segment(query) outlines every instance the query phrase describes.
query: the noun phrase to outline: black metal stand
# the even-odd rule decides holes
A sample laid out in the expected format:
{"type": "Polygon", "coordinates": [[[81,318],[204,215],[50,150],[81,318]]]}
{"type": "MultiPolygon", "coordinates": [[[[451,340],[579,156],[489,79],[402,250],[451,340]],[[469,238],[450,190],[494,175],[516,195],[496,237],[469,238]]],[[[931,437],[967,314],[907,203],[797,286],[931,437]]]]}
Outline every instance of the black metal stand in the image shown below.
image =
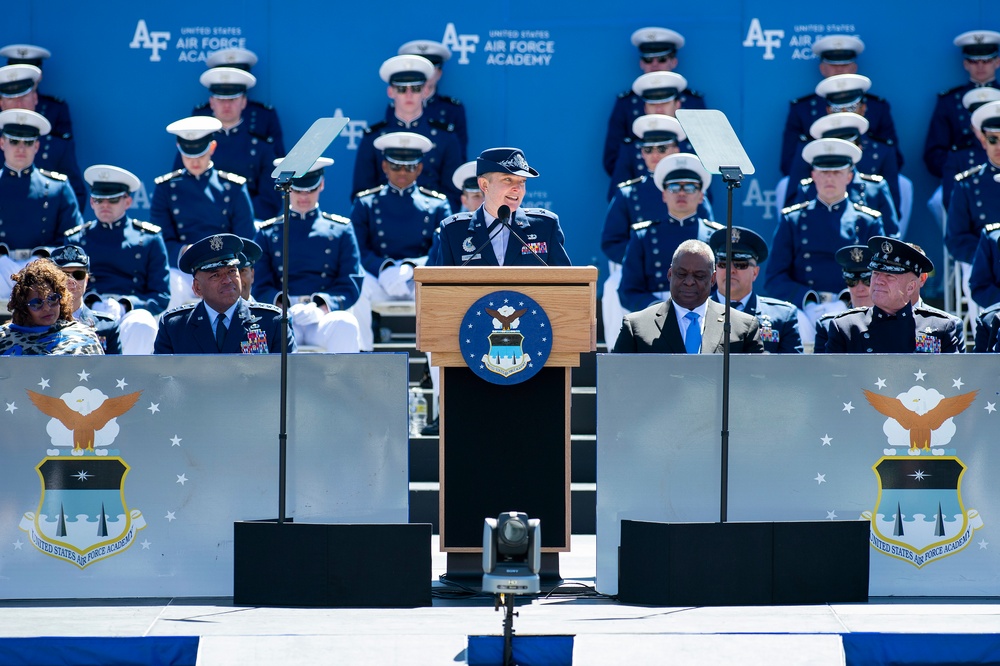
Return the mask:
{"type": "Polygon", "coordinates": [[[504,629],[503,666],[514,666],[513,655],[513,618],[518,615],[514,610],[514,595],[508,594],[499,594],[495,596],[495,612],[503,603],[504,609],[504,614],[503,625],[504,629]]]}
{"type": "Polygon", "coordinates": [[[282,281],[281,324],[280,400],[279,407],[279,466],[277,523],[284,524],[286,515],[287,436],[287,400],[288,328],[289,324],[288,311],[289,297],[288,293],[289,255],[290,190],[294,171],[280,173],[274,187],[282,192],[283,204],[282,281]]]}

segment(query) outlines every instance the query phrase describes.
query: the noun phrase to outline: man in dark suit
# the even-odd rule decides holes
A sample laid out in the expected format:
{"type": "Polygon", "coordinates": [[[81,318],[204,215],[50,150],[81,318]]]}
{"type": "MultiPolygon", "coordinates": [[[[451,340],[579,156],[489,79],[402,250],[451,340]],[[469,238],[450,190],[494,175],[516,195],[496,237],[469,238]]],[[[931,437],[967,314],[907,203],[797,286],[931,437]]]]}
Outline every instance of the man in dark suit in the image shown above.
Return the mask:
{"type": "MultiPolygon", "coordinates": [[[[620,353],[722,353],[724,346],[724,328],[725,306],[709,298],[715,275],[715,257],[709,245],[700,240],[688,240],[679,245],[673,256],[668,273],[670,296],[665,302],[654,304],[643,310],[626,315],[613,351],[620,353]]],[[[764,351],[757,318],[736,310],[731,310],[730,350],[739,353],[760,353],[764,351]]]]}
{"type": "MultiPolygon", "coordinates": [[[[241,296],[240,267],[243,261],[244,242],[237,236],[230,234],[217,234],[194,243],[179,259],[180,270],[193,275],[193,290],[202,300],[196,304],[188,304],[163,313],[154,346],[154,354],[255,353],[279,353],[281,348],[280,335],[281,331],[280,308],[271,305],[244,301],[241,296]]],[[[292,329],[288,327],[288,352],[294,352],[295,344],[292,329]]]]}

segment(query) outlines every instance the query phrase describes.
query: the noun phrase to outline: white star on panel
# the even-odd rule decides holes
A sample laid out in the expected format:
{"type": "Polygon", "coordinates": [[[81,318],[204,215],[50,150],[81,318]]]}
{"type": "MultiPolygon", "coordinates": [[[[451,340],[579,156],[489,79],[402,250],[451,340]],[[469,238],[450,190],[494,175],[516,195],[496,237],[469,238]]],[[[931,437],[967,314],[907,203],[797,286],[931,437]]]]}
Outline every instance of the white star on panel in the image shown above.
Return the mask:
{"type": "Polygon", "coordinates": [[[886,380],[882,378],[878,378],[877,382],[875,384],[878,389],[886,388],[886,380]]]}
{"type": "Polygon", "coordinates": [[[979,543],[978,541],[978,545],[981,547],[979,548],[985,550],[987,547],[989,542],[986,541],[983,537],[979,543]]]}
{"type": "Polygon", "coordinates": [[[917,381],[923,381],[924,378],[926,374],[921,370],[919,370],[915,373],[914,374],[917,381]]]}
{"type": "Polygon", "coordinates": [[[987,413],[992,413],[996,411],[996,403],[990,403],[989,401],[984,409],[989,412],[987,413]]]}
{"type": "Polygon", "coordinates": [[[141,544],[143,549],[149,549],[149,548],[151,544],[148,540],[144,540],[141,544]]]}
{"type": "Polygon", "coordinates": [[[122,379],[117,380],[117,388],[124,390],[124,388],[128,385],[124,378],[120,378],[122,379]]]}
{"type": "Polygon", "coordinates": [[[91,475],[87,472],[82,470],[72,476],[82,482],[90,478],[91,475]]]}
{"type": "Polygon", "coordinates": [[[79,373],[78,374],[79,379],[82,381],[88,381],[90,374],[86,371],[84,370],[79,373]]]}
{"type": "Polygon", "coordinates": [[[825,436],[821,438],[822,444],[824,446],[830,446],[831,444],[832,438],[827,435],[825,435],[825,436]]]}
{"type": "Polygon", "coordinates": [[[960,389],[964,384],[964,382],[962,382],[961,377],[957,379],[953,380],[953,387],[956,388],[960,389]]]}
{"type": "Polygon", "coordinates": [[[23,545],[23,541],[22,543],[19,539],[16,541],[12,543],[13,547],[14,545],[15,550],[21,550],[23,545]]]}
{"type": "Polygon", "coordinates": [[[18,409],[15,403],[11,402],[12,403],[7,403],[6,410],[4,411],[7,411],[13,414],[16,409],[18,409]]]}
{"type": "Polygon", "coordinates": [[[827,519],[830,520],[835,520],[837,517],[835,511],[828,511],[827,514],[827,519]]]}
{"type": "Polygon", "coordinates": [[[849,413],[854,409],[852,402],[847,402],[849,403],[843,403],[843,407],[842,411],[845,411],[849,413]]]}
{"type": "Polygon", "coordinates": [[[911,474],[907,475],[918,481],[921,481],[928,477],[932,475],[926,473],[922,470],[918,470],[911,474]]]}
{"type": "Polygon", "coordinates": [[[158,403],[151,403],[149,407],[147,408],[151,413],[152,414],[157,413],[159,410],[160,412],[158,403]]]}
{"type": "Polygon", "coordinates": [[[165,517],[169,522],[171,522],[176,519],[175,514],[175,512],[168,511],[165,517]]]}
{"type": "Polygon", "coordinates": [[[171,440],[172,446],[177,446],[179,447],[182,440],[182,439],[175,435],[171,440]]]}
{"type": "Polygon", "coordinates": [[[42,389],[49,388],[49,380],[45,378],[41,378],[41,381],[37,383],[42,389]]]}
{"type": "Polygon", "coordinates": [[[184,485],[188,479],[187,478],[185,474],[180,474],[182,475],[177,475],[177,479],[176,483],[178,483],[182,485],[184,485]]]}
{"type": "Polygon", "coordinates": [[[819,484],[826,482],[825,475],[826,474],[821,474],[817,473],[817,476],[812,480],[814,480],[819,484]]]}

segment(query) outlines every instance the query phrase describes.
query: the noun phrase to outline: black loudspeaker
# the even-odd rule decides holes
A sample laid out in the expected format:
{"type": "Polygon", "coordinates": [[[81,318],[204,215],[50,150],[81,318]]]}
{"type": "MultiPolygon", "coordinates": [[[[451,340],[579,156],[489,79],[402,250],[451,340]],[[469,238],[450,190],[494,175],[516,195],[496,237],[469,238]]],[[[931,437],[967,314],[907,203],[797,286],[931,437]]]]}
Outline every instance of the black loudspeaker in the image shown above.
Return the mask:
{"type": "Polygon", "coordinates": [[[621,543],[619,551],[619,601],[649,605],[690,606],[801,604],[868,601],[870,523],[862,521],[840,521],[768,523],[699,523],[675,524],[623,520],[621,526],[621,543]]]}
{"type": "Polygon", "coordinates": [[[249,606],[277,606],[407,608],[431,605],[431,526],[427,524],[317,524],[264,522],[234,522],[234,604],[249,606]]]}

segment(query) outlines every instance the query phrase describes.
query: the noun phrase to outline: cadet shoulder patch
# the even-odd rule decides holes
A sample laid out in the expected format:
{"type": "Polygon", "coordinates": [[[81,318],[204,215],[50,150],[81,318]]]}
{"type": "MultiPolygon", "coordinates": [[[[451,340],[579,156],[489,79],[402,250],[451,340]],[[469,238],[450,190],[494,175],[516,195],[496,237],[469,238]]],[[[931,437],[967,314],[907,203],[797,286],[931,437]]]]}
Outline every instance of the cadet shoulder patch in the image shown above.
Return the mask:
{"type": "Polygon", "coordinates": [[[184,173],[185,169],[182,168],[163,175],[159,176],[154,179],[154,183],[158,185],[180,176],[184,173]]]}
{"type": "Polygon", "coordinates": [[[971,176],[975,175],[979,173],[985,168],[986,164],[985,163],[971,168],[954,176],[955,181],[959,182],[971,176]]]}
{"type": "Polygon", "coordinates": [[[217,170],[217,172],[220,178],[241,186],[245,184],[247,179],[244,177],[227,171],[217,170]]]}
{"type": "Polygon", "coordinates": [[[627,90],[622,92],[617,95],[618,100],[619,99],[624,99],[635,93],[630,89],[627,90]]]}
{"type": "Polygon", "coordinates": [[[196,114],[201,111],[204,111],[210,109],[210,105],[209,102],[204,102],[204,103],[197,105],[193,110],[196,114]]]}
{"type": "Polygon", "coordinates": [[[40,173],[44,176],[54,180],[63,181],[67,181],[68,177],[61,173],[40,168],[38,168],[39,173],[40,173]]]}
{"type": "Polygon", "coordinates": [[[984,227],[984,231],[988,233],[995,231],[1000,230],[1000,222],[995,222],[997,223],[992,223],[988,224],[984,227]]]}
{"type": "Polygon", "coordinates": [[[876,174],[871,174],[859,173],[859,177],[863,180],[876,183],[880,183],[884,181],[884,177],[880,175],[876,174]]]}
{"type": "Polygon", "coordinates": [[[809,202],[802,202],[782,209],[781,212],[782,215],[791,213],[802,209],[808,206],[809,202]]]}
{"type": "Polygon", "coordinates": [[[187,303],[166,311],[161,315],[161,318],[167,318],[173,316],[175,316],[180,313],[188,311],[196,307],[199,303],[196,302],[192,303],[187,303]]]}
{"type": "Polygon", "coordinates": [[[141,231],[152,234],[156,234],[161,232],[161,227],[160,227],[149,222],[135,219],[132,219],[131,223],[134,228],[141,231]]]}
{"type": "Polygon", "coordinates": [[[321,212],[321,217],[327,220],[337,223],[345,225],[349,225],[351,221],[349,218],[331,213],[321,212]]]}
{"type": "Polygon", "coordinates": [[[92,227],[97,224],[97,220],[89,222],[83,223],[64,232],[64,236],[68,238],[77,234],[92,227]]]}
{"type": "Polygon", "coordinates": [[[625,187],[632,186],[638,183],[642,180],[642,176],[618,183],[615,187],[619,189],[625,187]]]}
{"type": "Polygon", "coordinates": [[[379,131],[387,126],[387,123],[384,119],[371,125],[365,129],[365,135],[370,134],[379,131]]]}
{"type": "Polygon", "coordinates": [[[446,103],[451,104],[455,106],[461,106],[463,103],[456,98],[451,96],[441,95],[440,94],[436,96],[442,101],[446,103]]]}
{"type": "Polygon", "coordinates": [[[703,93],[699,91],[688,89],[683,91],[682,95],[700,99],[704,97],[703,93]]]}
{"type": "Polygon", "coordinates": [[[372,194],[376,193],[383,189],[384,186],[381,185],[365,190],[359,192],[354,195],[355,198],[360,198],[372,194]]]}
{"type": "Polygon", "coordinates": [[[877,210],[856,202],[853,202],[853,207],[858,211],[870,215],[874,217],[881,217],[881,212],[877,210]]]}
{"type": "Polygon", "coordinates": [[[526,215],[548,218],[554,220],[558,220],[558,216],[553,212],[547,209],[541,208],[525,208],[523,210],[526,215]]]}
{"type": "Polygon", "coordinates": [[[475,216],[474,212],[469,212],[467,211],[454,214],[441,222],[441,227],[447,226],[455,222],[463,221],[467,221],[471,220],[475,216]]]}
{"type": "Polygon", "coordinates": [[[424,194],[435,198],[443,200],[447,198],[445,195],[433,190],[426,188],[422,187],[418,187],[419,191],[424,194]]]}
{"type": "Polygon", "coordinates": [[[638,231],[647,228],[656,224],[658,224],[658,220],[645,220],[632,224],[630,228],[634,231],[638,231]]]}
{"type": "Polygon", "coordinates": [[[256,227],[260,230],[267,229],[283,221],[283,216],[276,216],[262,222],[256,227]]]}
{"type": "Polygon", "coordinates": [[[943,97],[951,95],[960,92],[965,88],[967,84],[962,84],[941,92],[937,94],[939,97],[943,97]]]}
{"type": "Polygon", "coordinates": [[[807,177],[809,178],[804,178],[800,180],[799,185],[800,183],[800,187],[806,188],[810,186],[813,182],[813,178],[811,177],[807,177]]]}
{"type": "Polygon", "coordinates": [[[704,223],[711,228],[717,230],[725,228],[725,225],[715,221],[702,218],[704,223]]]}

